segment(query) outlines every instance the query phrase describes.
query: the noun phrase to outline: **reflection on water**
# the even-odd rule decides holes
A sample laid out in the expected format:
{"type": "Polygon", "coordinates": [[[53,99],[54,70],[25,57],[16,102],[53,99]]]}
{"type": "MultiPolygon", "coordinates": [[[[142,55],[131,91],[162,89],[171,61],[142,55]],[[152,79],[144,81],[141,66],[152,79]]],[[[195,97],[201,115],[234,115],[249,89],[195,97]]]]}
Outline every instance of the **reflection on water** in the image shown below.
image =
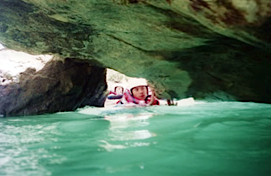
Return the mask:
{"type": "Polygon", "coordinates": [[[38,116],[9,118],[0,118],[0,175],[121,175],[151,175],[160,176],[182,175],[191,176],[200,175],[204,176],[217,175],[225,176],[230,175],[270,175],[271,171],[271,105],[252,103],[224,102],[214,102],[212,103],[203,103],[180,107],[169,107],[165,106],[140,108],[118,108],[114,109],[94,108],[84,109],[84,113],[74,112],[38,116]]]}
{"type": "Polygon", "coordinates": [[[150,146],[150,142],[138,142],[138,140],[143,140],[155,136],[155,133],[151,133],[148,129],[148,125],[149,125],[148,119],[154,115],[152,113],[148,113],[132,114],[125,113],[123,114],[111,115],[105,116],[105,119],[109,121],[110,123],[108,134],[109,139],[99,141],[103,144],[98,145],[104,148],[105,150],[110,152],[114,150],[115,149],[124,149],[130,147],[150,146]],[[127,141],[122,145],[116,145],[112,144],[116,141],[119,143],[123,141],[127,141]],[[139,130],[133,130],[135,129],[141,129],[139,130]]]}

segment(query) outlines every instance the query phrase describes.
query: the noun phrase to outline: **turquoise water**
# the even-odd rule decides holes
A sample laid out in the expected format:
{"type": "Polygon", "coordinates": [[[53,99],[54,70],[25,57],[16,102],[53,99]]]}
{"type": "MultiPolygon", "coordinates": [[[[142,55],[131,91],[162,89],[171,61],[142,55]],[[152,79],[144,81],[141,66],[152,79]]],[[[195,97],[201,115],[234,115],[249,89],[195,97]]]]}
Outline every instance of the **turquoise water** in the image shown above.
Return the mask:
{"type": "Polygon", "coordinates": [[[188,106],[177,106],[173,107],[163,106],[157,107],[116,109],[94,108],[87,108],[86,114],[82,114],[82,111],[35,116],[4,118],[0,118],[0,175],[66,175],[98,175],[133,176],[137,175],[152,176],[171,176],[175,175],[194,176],[238,176],[243,175],[250,176],[271,175],[271,105],[252,103],[224,102],[213,102],[211,103],[198,103],[188,106]]]}

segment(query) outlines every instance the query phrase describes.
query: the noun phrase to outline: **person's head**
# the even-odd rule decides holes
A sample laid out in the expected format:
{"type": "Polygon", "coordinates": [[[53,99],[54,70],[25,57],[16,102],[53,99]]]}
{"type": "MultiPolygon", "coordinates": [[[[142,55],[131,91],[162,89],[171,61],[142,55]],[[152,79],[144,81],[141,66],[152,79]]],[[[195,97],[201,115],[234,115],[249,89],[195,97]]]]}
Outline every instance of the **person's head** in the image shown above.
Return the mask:
{"type": "Polygon", "coordinates": [[[114,91],[116,92],[114,93],[118,94],[116,95],[123,94],[124,88],[121,86],[116,86],[114,91]]]}
{"type": "Polygon", "coordinates": [[[132,96],[136,98],[141,100],[145,100],[148,95],[148,85],[146,79],[142,78],[133,78],[128,81],[130,82],[128,88],[132,96]]]}
{"type": "Polygon", "coordinates": [[[148,90],[147,86],[141,85],[139,86],[133,87],[131,90],[131,92],[132,96],[140,100],[145,100],[148,94],[148,90]]]}

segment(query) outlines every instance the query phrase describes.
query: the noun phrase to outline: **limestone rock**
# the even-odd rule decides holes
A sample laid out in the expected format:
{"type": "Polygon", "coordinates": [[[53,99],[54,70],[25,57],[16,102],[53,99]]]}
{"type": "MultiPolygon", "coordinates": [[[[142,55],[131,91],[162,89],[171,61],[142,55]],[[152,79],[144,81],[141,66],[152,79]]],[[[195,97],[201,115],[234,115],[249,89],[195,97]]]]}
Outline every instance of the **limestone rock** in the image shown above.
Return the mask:
{"type": "Polygon", "coordinates": [[[245,101],[266,102],[271,103],[270,67],[271,11],[271,2],[266,0],[217,0],[213,1],[205,0],[69,0],[0,0],[0,42],[9,48],[35,54],[53,54],[65,58],[75,58],[86,60],[94,66],[114,69],[129,76],[143,77],[153,82],[160,91],[162,98],[182,98],[192,96],[196,98],[213,98],[245,101]]]}
{"type": "Polygon", "coordinates": [[[30,115],[59,112],[64,111],[71,111],[86,105],[102,107],[104,104],[106,87],[107,89],[105,78],[105,69],[91,66],[87,63],[81,63],[74,59],[66,59],[64,62],[60,61],[51,61],[46,64],[44,68],[37,72],[32,69],[28,69],[20,75],[24,75],[20,82],[7,85],[0,85],[0,114],[7,116],[30,115]]]}

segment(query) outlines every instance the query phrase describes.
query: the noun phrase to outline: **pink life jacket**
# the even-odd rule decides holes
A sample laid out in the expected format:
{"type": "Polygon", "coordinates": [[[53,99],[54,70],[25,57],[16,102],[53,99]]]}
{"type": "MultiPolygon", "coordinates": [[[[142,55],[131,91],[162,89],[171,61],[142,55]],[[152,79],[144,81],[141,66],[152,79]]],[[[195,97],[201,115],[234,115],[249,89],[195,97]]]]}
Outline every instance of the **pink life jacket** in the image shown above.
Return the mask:
{"type": "MultiPolygon", "coordinates": [[[[125,104],[125,101],[129,103],[140,104],[140,102],[144,101],[145,104],[147,104],[151,101],[151,97],[149,94],[145,100],[141,100],[137,98],[136,98],[133,96],[132,95],[130,91],[131,90],[126,89],[126,90],[123,95],[124,99],[124,102],[123,100],[117,103],[120,104],[125,104]]],[[[160,103],[156,97],[154,97],[154,101],[153,101],[152,105],[159,105],[160,103]]]]}

